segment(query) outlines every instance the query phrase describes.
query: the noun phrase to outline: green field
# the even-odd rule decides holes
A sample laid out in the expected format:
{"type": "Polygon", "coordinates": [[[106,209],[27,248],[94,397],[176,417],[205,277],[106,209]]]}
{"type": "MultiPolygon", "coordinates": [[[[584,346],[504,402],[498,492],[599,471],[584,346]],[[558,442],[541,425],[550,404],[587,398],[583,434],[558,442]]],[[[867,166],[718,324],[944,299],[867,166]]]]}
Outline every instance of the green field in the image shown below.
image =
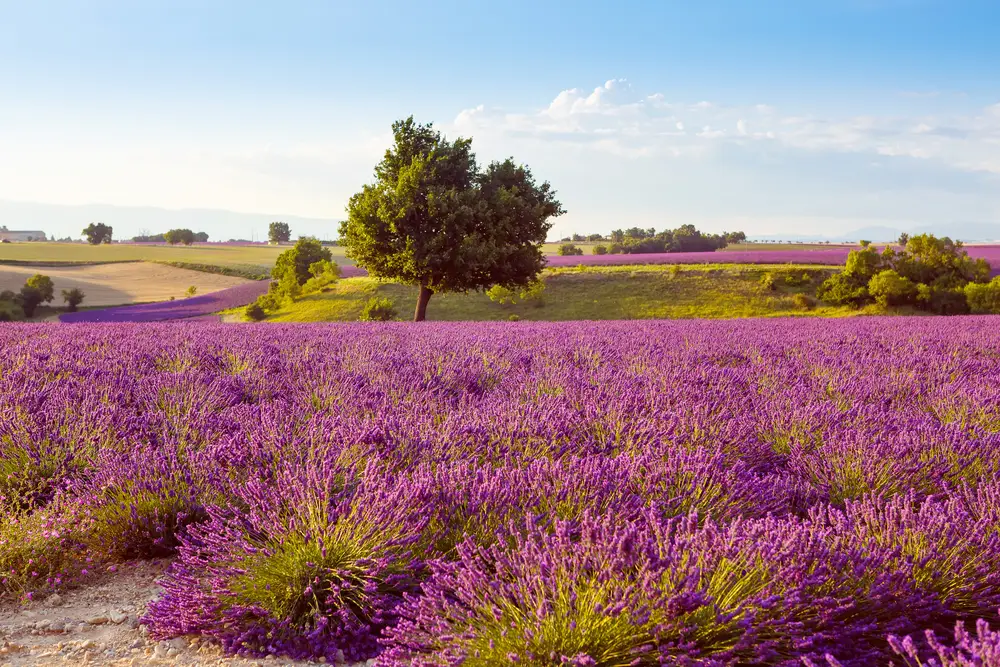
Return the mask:
{"type": "MultiPolygon", "coordinates": [[[[227,246],[223,245],[203,246],[196,245],[188,247],[183,246],[116,244],[98,245],[59,243],[13,243],[0,245],[0,261],[57,262],[83,262],[96,263],[130,261],[176,262],[227,267],[237,269],[250,267],[268,270],[273,266],[278,255],[288,247],[274,246],[227,246]]],[[[343,265],[352,264],[345,256],[343,247],[332,247],[331,251],[336,262],[343,265]]]]}
{"type": "MultiPolygon", "coordinates": [[[[497,304],[481,293],[433,295],[427,310],[428,320],[505,320],[514,315],[523,320],[578,320],[673,318],[726,318],[800,315],[821,316],[843,316],[869,312],[822,305],[809,310],[795,303],[795,293],[814,293],[818,283],[836,270],[832,267],[784,265],[704,265],[675,268],[662,265],[622,266],[549,269],[542,274],[546,287],[541,301],[506,305],[497,304]],[[812,277],[809,285],[789,286],[784,284],[785,275],[801,277],[806,272],[812,277]],[[772,292],[761,285],[761,277],[770,272],[776,279],[779,287],[772,292]]],[[[268,321],[290,322],[357,321],[365,301],[376,295],[393,299],[400,318],[409,319],[415,306],[417,290],[413,287],[389,283],[381,283],[369,278],[352,278],[339,281],[326,292],[306,296],[273,314],[268,321]]]]}

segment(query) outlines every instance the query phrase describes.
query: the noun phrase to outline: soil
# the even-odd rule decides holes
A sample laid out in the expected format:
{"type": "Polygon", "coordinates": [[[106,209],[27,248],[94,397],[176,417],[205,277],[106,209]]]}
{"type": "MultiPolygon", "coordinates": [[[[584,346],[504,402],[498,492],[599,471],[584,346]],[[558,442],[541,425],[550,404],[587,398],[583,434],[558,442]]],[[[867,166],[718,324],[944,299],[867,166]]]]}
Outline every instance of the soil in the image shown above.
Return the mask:
{"type": "MultiPolygon", "coordinates": [[[[237,666],[319,665],[319,662],[295,661],[284,658],[249,659],[224,656],[220,647],[198,637],[179,637],[164,642],[148,638],[147,628],[139,623],[149,603],[161,594],[157,581],[168,565],[164,560],[124,565],[83,587],[66,591],[22,605],[6,604],[0,607],[0,666],[71,665],[118,666],[165,665],[212,665],[237,666]]],[[[351,667],[365,667],[367,663],[357,663],[351,667]]]]}
{"type": "Polygon", "coordinates": [[[82,306],[105,306],[162,301],[185,298],[187,289],[191,286],[196,286],[198,295],[206,294],[248,282],[243,278],[214,274],[147,262],[129,262],[123,263],[60,267],[42,266],[0,265],[0,290],[18,291],[29,277],[37,273],[49,276],[53,281],[55,289],[55,298],[50,305],[61,308],[63,304],[61,290],[79,288],[86,294],[82,306]]]}

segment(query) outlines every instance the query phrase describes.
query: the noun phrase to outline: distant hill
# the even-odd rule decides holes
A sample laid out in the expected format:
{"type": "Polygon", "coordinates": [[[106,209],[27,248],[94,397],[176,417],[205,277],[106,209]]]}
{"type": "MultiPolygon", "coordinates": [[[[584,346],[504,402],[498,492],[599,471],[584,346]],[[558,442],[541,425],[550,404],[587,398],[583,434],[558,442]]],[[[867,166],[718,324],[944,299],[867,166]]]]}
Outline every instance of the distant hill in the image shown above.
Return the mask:
{"type": "Polygon", "coordinates": [[[909,229],[878,226],[867,227],[836,235],[773,234],[767,235],[749,235],[750,239],[756,241],[772,240],[812,242],[856,242],[862,239],[878,242],[886,242],[896,240],[902,232],[913,234],[929,233],[939,237],[945,236],[968,243],[983,242],[1000,242],[1000,223],[957,222],[934,225],[915,226],[909,229]]]}
{"type": "Polygon", "coordinates": [[[128,207],[98,204],[90,205],[68,206],[0,200],[0,225],[13,229],[36,229],[44,231],[49,238],[81,238],[81,230],[91,222],[102,222],[113,227],[115,240],[126,240],[143,233],[161,233],[174,228],[187,228],[207,232],[211,241],[224,241],[232,238],[266,241],[269,222],[282,221],[290,225],[294,239],[303,234],[326,239],[336,238],[339,221],[332,219],[307,218],[280,214],[262,214],[206,209],[181,209],[175,210],[151,207],[128,207]]]}

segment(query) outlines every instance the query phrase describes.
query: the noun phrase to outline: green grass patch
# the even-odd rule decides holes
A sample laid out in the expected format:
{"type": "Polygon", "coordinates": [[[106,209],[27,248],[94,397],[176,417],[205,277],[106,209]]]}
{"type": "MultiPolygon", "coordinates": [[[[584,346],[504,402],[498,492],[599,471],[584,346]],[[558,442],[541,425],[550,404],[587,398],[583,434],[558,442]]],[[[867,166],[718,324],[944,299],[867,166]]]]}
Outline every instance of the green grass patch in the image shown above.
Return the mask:
{"type": "MultiPolygon", "coordinates": [[[[888,312],[877,308],[858,310],[821,304],[811,309],[804,308],[795,294],[813,294],[822,280],[836,271],[835,267],[799,265],[737,265],[714,264],[680,267],[668,265],[573,267],[549,269],[542,273],[545,288],[541,300],[504,305],[494,303],[483,293],[435,294],[428,305],[427,319],[442,321],[534,320],[539,321],[632,319],[724,318],[787,316],[819,316],[834,317],[888,312]],[[760,283],[765,273],[775,277],[776,288],[770,291],[760,283]],[[795,276],[794,282],[800,281],[804,273],[810,277],[808,284],[786,285],[785,276],[795,276]]],[[[267,320],[285,322],[353,321],[358,319],[366,302],[376,296],[392,299],[401,318],[408,319],[416,306],[417,289],[411,286],[380,282],[366,277],[343,279],[323,292],[304,297],[272,314],[267,320]]]]}

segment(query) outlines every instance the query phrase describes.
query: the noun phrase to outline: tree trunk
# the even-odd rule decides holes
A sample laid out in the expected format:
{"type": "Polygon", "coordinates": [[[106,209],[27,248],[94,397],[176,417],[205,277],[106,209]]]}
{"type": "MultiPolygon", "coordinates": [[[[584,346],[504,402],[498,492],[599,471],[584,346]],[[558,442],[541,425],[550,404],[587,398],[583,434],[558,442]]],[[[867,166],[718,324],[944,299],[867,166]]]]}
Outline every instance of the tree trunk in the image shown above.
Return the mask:
{"type": "Polygon", "coordinates": [[[433,293],[431,289],[424,285],[421,284],[413,322],[419,322],[425,320],[427,304],[433,293]]]}

